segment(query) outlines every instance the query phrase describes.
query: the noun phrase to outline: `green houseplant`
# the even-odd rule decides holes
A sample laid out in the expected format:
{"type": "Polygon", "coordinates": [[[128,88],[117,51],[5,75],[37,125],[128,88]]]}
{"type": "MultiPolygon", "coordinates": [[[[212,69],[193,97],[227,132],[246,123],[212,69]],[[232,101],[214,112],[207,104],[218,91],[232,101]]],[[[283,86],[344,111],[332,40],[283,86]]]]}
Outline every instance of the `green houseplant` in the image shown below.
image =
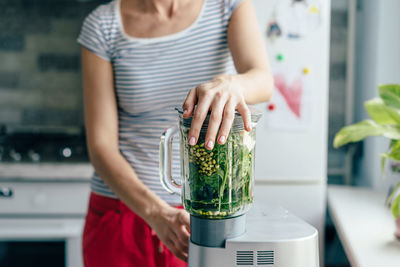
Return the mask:
{"type": "MultiPolygon", "coordinates": [[[[343,128],[337,133],[334,139],[334,147],[337,148],[352,142],[358,142],[370,136],[383,136],[391,140],[387,153],[381,154],[381,160],[382,170],[384,169],[386,160],[388,159],[396,162],[400,162],[400,84],[388,84],[379,86],[379,98],[372,99],[365,102],[365,107],[371,119],[365,120],[343,128]]],[[[388,203],[395,218],[397,227],[396,237],[400,239],[400,181],[395,187],[388,199],[388,203]]]]}

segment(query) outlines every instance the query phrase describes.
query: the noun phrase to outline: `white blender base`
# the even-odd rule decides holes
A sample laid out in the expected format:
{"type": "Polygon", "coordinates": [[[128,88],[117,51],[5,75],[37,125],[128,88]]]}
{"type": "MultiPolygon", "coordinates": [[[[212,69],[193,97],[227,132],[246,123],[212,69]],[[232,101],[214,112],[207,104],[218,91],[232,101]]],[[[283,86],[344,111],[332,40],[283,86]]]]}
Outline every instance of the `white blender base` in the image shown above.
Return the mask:
{"type": "Polygon", "coordinates": [[[227,239],[224,248],[208,247],[200,246],[190,242],[189,247],[189,254],[188,267],[224,267],[247,266],[300,267],[319,267],[318,242],[318,233],[316,229],[307,223],[298,218],[282,208],[272,207],[267,207],[261,208],[254,205],[253,209],[246,214],[246,233],[236,238],[227,239]]]}

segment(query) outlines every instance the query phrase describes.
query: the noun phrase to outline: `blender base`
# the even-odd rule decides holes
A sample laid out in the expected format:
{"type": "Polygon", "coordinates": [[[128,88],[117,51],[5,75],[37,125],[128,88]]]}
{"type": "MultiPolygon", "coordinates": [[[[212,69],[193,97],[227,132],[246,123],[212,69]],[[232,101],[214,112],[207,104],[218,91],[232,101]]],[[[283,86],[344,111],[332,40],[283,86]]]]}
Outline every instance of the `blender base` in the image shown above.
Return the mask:
{"type": "Polygon", "coordinates": [[[246,215],[246,232],[240,236],[226,239],[224,247],[210,247],[197,245],[190,240],[189,251],[188,267],[223,267],[246,266],[263,266],[286,267],[319,267],[318,242],[318,233],[316,229],[307,223],[293,215],[283,208],[265,206],[267,207],[259,208],[256,202],[253,207],[246,215]]]}

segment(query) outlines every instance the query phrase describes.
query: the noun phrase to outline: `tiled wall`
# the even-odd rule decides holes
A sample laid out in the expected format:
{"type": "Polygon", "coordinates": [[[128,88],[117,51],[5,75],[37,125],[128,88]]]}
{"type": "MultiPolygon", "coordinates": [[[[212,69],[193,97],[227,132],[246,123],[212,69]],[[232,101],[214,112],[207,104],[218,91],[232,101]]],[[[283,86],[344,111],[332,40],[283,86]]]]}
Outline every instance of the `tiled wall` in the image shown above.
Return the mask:
{"type": "Polygon", "coordinates": [[[58,126],[79,127],[83,125],[80,67],[80,50],[76,40],[84,17],[96,6],[107,1],[91,0],[0,0],[0,124],[11,126],[19,125],[26,126],[58,126]]]}

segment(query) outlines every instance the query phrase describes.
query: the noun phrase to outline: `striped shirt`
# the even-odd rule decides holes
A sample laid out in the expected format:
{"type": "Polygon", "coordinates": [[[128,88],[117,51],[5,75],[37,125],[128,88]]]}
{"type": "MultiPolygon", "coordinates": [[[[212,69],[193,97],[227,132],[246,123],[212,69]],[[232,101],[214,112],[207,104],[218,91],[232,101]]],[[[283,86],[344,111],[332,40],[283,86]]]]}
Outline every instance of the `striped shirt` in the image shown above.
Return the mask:
{"type": "MultiPolygon", "coordinates": [[[[174,108],[182,105],[188,92],[200,84],[212,80],[215,76],[226,73],[235,73],[227,40],[227,30],[230,18],[234,10],[242,0],[205,0],[200,13],[194,23],[182,31],[165,36],[150,38],[137,38],[127,35],[123,30],[120,13],[120,0],[115,0],[107,4],[97,7],[84,21],[78,41],[82,45],[100,57],[112,63],[114,74],[114,88],[116,95],[118,109],[119,143],[120,152],[130,164],[142,182],[165,201],[173,205],[180,204],[181,200],[179,196],[170,194],[162,187],[159,176],[159,143],[162,132],[167,128],[177,124],[177,113],[174,108]]],[[[117,197],[95,172],[91,180],[91,189],[96,193],[113,198],[117,197]]],[[[180,167],[179,152],[175,152],[172,162],[174,177],[180,177],[180,167]]]]}

